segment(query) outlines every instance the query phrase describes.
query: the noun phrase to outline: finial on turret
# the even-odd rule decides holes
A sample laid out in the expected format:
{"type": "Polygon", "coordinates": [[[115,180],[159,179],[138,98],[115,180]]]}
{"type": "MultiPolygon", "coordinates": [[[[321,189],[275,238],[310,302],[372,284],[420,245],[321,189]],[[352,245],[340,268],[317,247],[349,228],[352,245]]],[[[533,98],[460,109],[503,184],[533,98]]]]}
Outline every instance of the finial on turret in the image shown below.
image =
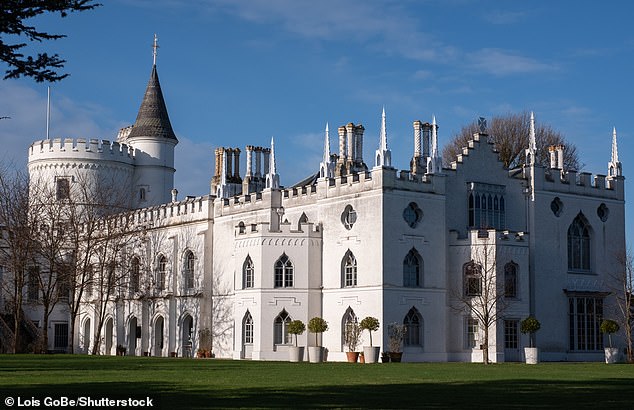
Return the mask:
{"type": "Polygon", "coordinates": [[[158,42],[158,38],[157,34],[154,34],[154,39],[152,49],[153,47],[153,65],[156,65],[157,51],[158,47],[159,49],[158,42]]]}
{"type": "Polygon", "coordinates": [[[266,188],[276,189],[280,189],[279,179],[279,175],[277,174],[276,167],[275,156],[274,139],[272,136],[271,141],[271,145],[269,161],[269,171],[266,177],[266,188]]]}
{"type": "Polygon", "coordinates": [[[612,151],[611,160],[608,164],[608,177],[615,177],[622,176],[622,165],[619,160],[618,156],[617,135],[615,126],[613,127],[612,140],[612,151]]]}
{"type": "Polygon", "coordinates": [[[379,147],[376,151],[375,160],[375,167],[391,167],[391,152],[388,148],[387,140],[386,117],[385,108],[383,105],[380,133],[380,140],[379,147]]]}
{"type": "Polygon", "coordinates": [[[387,138],[386,121],[386,117],[385,108],[383,105],[382,114],[382,118],[380,134],[380,149],[384,151],[388,150],[387,145],[387,138]]]}
{"type": "Polygon", "coordinates": [[[529,144],[529,148],[534,152],[537,150],[536,145],[535,121],[535,119],[533,111],[531,111],[530,122],[530,136],[529,134],[530,139],[529,144]]]}

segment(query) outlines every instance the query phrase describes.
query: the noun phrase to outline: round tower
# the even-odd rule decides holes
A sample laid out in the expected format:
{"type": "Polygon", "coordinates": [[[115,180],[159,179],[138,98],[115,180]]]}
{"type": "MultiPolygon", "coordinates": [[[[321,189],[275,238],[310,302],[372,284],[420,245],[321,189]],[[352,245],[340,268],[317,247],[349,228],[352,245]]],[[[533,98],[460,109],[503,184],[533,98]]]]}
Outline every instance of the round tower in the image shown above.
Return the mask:
{"type": "Polygon", "coordinates": [[[131,146],[105,140],[76,138],[56,138],[36,141],[29,147],[28,158],[28,169],[31,186],[40,192],[48,187],[51,193],[59,199],[66,199],[70,197],[71,192],[80,192],[96,201],[107,198],[109,203],[121,209],[129,208],[134,205],[130,202],[129,187],[134,174],[134,159],[131,146]]]}
{"type": "Polygon", "coordinates": [[[153,65],[149,81],[134,125],[125,131],[128,135],[120,135],[119,140],[128,144],[134,149],[135,167],[132,185],[134,207],[141,208],[171,202],[171,192],[174,187],[174,149],[178,142],[171,125],[162,92],[155,63],[153,65]]]}

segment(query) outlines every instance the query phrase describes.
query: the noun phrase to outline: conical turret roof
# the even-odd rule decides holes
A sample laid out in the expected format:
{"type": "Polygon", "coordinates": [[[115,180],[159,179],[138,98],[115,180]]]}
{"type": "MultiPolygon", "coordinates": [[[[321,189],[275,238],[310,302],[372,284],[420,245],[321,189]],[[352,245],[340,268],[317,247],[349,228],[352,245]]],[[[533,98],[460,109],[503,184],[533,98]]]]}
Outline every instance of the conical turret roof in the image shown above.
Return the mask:
{"type": "Polygon", "coordinates": [[[128,138],[143,137],[153,137],[177,140],[171,125],[161,89],[156,67],[156,65],[153,65],[151,75],[134,125],[128,137],[128,138]]]}

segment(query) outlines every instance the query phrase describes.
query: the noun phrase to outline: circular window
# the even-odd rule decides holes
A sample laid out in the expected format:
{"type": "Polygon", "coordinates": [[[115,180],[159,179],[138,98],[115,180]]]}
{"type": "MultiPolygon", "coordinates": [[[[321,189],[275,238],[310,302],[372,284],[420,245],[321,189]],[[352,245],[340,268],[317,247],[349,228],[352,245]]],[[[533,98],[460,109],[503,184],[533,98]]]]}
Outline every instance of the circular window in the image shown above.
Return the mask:
{"type": "Polygon", "coordinates": [[[556,217],[559,217],[563,211],[563,202],[557,197],[556,196],[551,203],[551,210],[556,217]]]}
{"type": "Polygon", "coordinates": [[[608,218],[609,214],[609,209],[603,202],[597,209],[597,214],[600,219],[602,222],[606,222],[608,218]]]}
{"type": "Polygon", "coordinates": [[[349,230],[350,230],[356,221],[356,216],[357,218],[356,212],[351,205],[347,205],[344,210],[341,216],[341,221],[345,228],[349,230]]]}
{"type": "Polygon", "coordinates": [[[421,220],[422,216],[422,211],[415,202],[411,202],[403,211],[403,217],[405,221],[411,228],[415,228],[421,220]]]}

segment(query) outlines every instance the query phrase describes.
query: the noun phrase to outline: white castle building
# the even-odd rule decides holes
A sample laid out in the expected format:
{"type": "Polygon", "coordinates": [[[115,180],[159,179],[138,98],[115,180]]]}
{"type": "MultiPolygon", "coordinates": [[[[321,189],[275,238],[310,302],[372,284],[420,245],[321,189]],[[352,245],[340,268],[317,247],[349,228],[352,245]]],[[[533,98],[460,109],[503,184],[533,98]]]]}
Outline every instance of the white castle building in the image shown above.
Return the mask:
{"type": "MultiPolygon", "coordinates": [[[[210,337],[215,356],[234,359],[287,360],[291,340],[286,329],[291,320],[323,317],[331,328],[319,337],[331,361],[345,360],[344,323],[373,315],[381,321],[380,329],[373,334],[374,344],[388,351],[388,328],[391,323],[405,324],[404,361],[477,361],[482,359],[483,325],[464,308],[464,301],[480,295],[485,272],[491,269],[505,295],[499,302],[500,317],[491,328],[490,357],[493,361],[520,361],[529,336],[519,333],[519,320],[534,314],[543,325],[535,337],[543,360],[603,360],[603,339],[597,324],[611,313],[614,306],[609,273],[616,269],[615,251],[625,248],[624,217],[624,185],[615,132],[607,176],[563,169],[563,147],[552,148],[549,168],[537,164],[534,131],[523,167],[506,170],[483,127],[448,168],[441,165],[436,122],[413,121],[413,153],[408,170],[395,169],[389,146],[384,111],[376,156],[367,162],[363,159],[364,126],[352,123],[337,128],[338,152],[332,152],[328,127],[325,133],[323,158],[314,175],[291,187],[280,186],[274,147],[217,148],[210,194],[178,200],[174,184],[174,152],[178,141],[172,129],[154,63],[135,125],[122,130],[114,142],[102,140],[56,139],[33,142],[29,149],[28,167],[31,177],[55,183],[61,196],[69,195],[78,179],[117,180],[127,189],[133,224],[137,227],[123,254],[126,262],[116,265],[126,281],[113,292],[105,310],[96,308],[95,295],[85,295],[75,328],[76,352],[88,352],[99,337],[101,354],[114,354],[118,344],[126,348],[128,355],[189,356],[210,337]],[[244,178],[239,157],[246,151],[244,178]]],[[[48,348],[62,348],[68,337],[68,312],[59,308],[51,320],[54,332],[48,348]]],[[[299,335],[299,345],[315,346],[315,334],[299,335]]],[[[27,313],[39,321],[36,309],[27,313]]]]}

